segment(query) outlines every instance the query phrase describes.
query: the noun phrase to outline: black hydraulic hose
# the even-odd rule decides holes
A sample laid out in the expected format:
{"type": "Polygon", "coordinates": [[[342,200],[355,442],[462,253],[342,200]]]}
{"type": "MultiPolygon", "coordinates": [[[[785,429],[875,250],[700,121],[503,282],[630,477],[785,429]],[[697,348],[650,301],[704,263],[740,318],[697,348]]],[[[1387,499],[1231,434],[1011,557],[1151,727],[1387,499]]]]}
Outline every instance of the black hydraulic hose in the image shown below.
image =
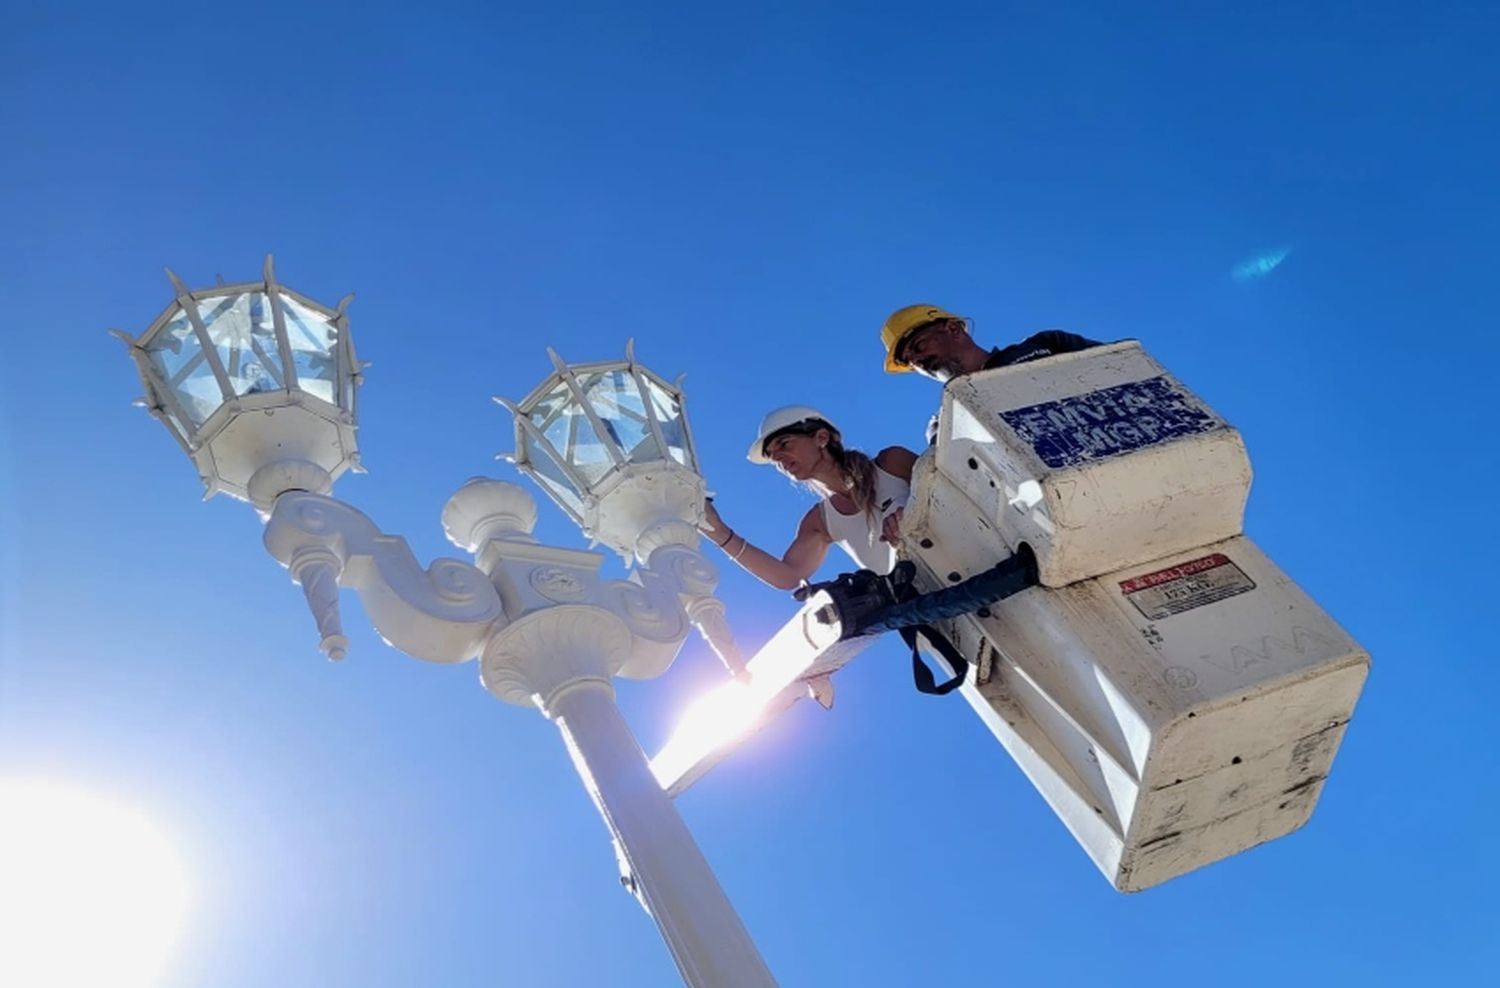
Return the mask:
{"type": "Polygon", "coordinates": [[[856,630],[846,630],[846,636],[870,634],[903,628],[929,625],[933,622],[972,613],[985,606],[1038,584],[1038,574],[1035,557],[1029,547],[1023,545],[1019,551],[992,568],[954,585],[885,606],[858,621],[856,630]]]}

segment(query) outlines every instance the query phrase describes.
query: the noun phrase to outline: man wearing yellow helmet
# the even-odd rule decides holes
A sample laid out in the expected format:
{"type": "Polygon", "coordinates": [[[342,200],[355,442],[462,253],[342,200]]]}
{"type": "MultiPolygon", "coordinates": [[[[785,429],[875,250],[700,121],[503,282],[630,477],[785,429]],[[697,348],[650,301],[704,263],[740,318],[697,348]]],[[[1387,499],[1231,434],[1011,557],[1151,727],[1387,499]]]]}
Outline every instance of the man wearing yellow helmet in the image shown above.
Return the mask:
{"type": "Polygon", "coordinates": [[[881,338],[886,351],[885,368],[890,373],[915,371],[944,383],[958,376],[1100,345],[1097,341],[1060,330],[1048,330],[1036,333],[1016,344],[989,350],[978,345],[971,336],[969,321],[935,305],[918,304],[903,307],[892,313],[882,328],[881,338]]]}
{"type": "MultiPolygon", "coordinates": [[[[891,314],[882,327],[881,338],[886,351],[885,368],[888,373],[917,372],[943,383],[968,374],[1102,345],[1097,341],[1060,330],[1044,330],[1010,346],[987,350],[977,344],[970,335],[970,321],[938,306],[923,303],[902,307],[891,314]]],[[[884,536],[894,543],[899,536],[899,528],[904,511],[898,509],[885,521],[884,536]]],[[[926,437],[929,444],[935,441],[939,419],[935,414],[928,423],[926,437]]]]}

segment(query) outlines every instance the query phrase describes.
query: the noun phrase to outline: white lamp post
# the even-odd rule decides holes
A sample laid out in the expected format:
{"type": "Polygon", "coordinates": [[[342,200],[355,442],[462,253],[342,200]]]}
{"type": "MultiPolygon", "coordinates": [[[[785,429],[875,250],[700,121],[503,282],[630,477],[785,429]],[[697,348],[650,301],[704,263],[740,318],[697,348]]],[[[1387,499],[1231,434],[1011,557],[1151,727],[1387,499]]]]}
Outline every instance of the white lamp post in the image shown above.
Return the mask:
{"type": "Polygon", "coordinates": [[[497,698],[540,709],[561,730],[572,760],[611,833],[625,884],[656,922],[686,985],[763,987],[776,983],[614,702],[612,677],[651,678],[667,670],[695,624],[733,668],[741,668],[716,598],[717,571],[695,549],[704,488],[695,466],[680,391],[633,362],[568,367],[553,355],[558,371],[514,410],[526,441],[518,445],[517,463],[596,538],[638,562],[630,580],[601,580],[601,554],[537,544],[535,501],[515,484],[481,478],[467,481],[445,505],[442,520],[450,540],[474,554],[477,564],[443,558],[422,569],[402,537],[386,534],[366,515],[329,495],[334,478],[357,463],[355,389],[359,379],[343,303],[331,311],[276,283],[268,257],[263,282],[191,292],[172,276],[178,298],[138,340],[115,330],[130,349],[146,389],[145,404],[193,458],[210,496],[221,492],[253,503],[267,521],[265,546],[303,588],[330,658],[346,653],[338,606],[338,587],[356,589],[369,619],[386,641],[416,658],[447,664],[481,658],[481,681],[497,698]]]}

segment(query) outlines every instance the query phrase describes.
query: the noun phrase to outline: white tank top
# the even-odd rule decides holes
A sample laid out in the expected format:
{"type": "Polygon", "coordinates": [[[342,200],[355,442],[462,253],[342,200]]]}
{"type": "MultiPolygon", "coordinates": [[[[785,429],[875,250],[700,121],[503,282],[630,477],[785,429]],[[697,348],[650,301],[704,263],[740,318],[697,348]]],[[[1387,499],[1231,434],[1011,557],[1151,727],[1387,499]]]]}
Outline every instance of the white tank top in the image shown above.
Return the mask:
{"type": "Polygon", "coordinates": [[[897,560],[895,547],[880,540],[882,520],[889,514],[906,503],[909,493],[909,483],[875,466],[875,510],[872,516],[858,511],[851,515],[842,514],[826,499],[821,503],[824,522],[830,536],[859,566],[881,574],[890,573],[897,560]]]}

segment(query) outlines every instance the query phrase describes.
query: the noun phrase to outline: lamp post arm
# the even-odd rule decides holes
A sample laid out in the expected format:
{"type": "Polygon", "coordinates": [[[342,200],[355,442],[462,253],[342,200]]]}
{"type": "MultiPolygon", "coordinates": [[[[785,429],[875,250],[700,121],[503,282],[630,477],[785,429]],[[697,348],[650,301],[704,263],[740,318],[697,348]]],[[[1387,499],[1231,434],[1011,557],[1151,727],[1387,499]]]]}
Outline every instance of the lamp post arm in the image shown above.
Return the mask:
{"type": "Polygon", "coordinates": [[[479,656],[490,633],[506,619],[497,593],[486,574],[470,563],[444,557],[423,570],[403,537],[384,534],[368,516],[335,498],[294,489],[278,496],[265,529],[264,542],[270,554],[288,568],[294,580],[302,586],[323,637],[323,648],[332,658],[340,657],[347,643],[339,629],[336,586],[355,588],[372,623],[385,640],[408,655],[436,663],[457,663],[479,656]]]}

